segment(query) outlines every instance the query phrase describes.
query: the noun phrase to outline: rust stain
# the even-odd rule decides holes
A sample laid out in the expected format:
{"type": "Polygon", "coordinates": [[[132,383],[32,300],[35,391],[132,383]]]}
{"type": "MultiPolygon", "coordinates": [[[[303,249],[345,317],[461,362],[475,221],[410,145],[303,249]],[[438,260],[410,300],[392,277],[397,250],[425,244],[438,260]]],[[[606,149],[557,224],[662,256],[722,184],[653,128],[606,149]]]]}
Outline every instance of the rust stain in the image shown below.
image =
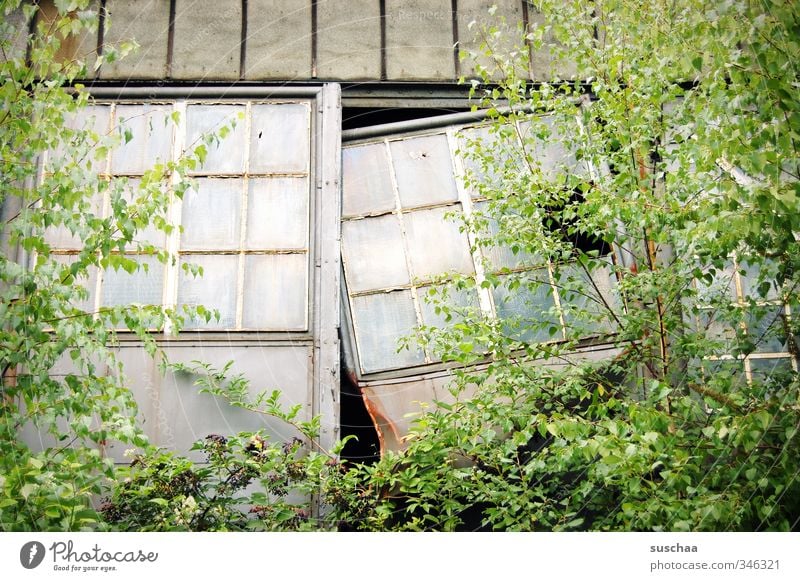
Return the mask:
{"type": "Polygon", "coordinates": [[[380,453],[382,457],[388,451],[399,451],[404,447],[403,443],[403,439],[399,436],[397,428],[393,422],[389,419],[379,400],[372,391],[367,388],[360,388],[361,394],[366,408],[372,420],[377,432],[380,446],[380,453]]]}

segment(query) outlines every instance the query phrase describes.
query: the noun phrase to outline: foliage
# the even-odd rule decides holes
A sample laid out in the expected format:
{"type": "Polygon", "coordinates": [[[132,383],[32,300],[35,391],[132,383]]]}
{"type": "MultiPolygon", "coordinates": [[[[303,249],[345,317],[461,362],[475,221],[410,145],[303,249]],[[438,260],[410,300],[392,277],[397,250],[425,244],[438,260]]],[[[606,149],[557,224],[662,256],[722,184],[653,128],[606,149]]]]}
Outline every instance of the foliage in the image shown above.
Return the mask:
{"type": "Polygon", "coordinates": [[[159,163],[145,172],[138,184],[102,175],[109,151],[132,137],[126,132],[97,130],[80,116],[92,99],[76,80],[87,76],[86,62],[92,58],[96,68],[128,51],[131,46],[105,47],[104,54],[65,59],[60,51],[62,44],[97,26],[97,16],[87,0],[56,3],[58,11],[54,18],[38,17],[35,34],[28,35],[26,23],[10,17],[22,11],[26,21],[36,18],[38,5],[5,0],[0,5],[4,17],[0,36],[3,108],[0,117],[0,202],[4,210],[3,252],[0,256],[0,367],[3,393],[0,402],[0,530],[68,530],[102,528],[102,521],[91,505],[92,496],[100,494],[115,477],[114,463],[100,452],[105,443],[115,441],[136,447],[147,442],[135,419],[136,407],[122,369],[114,354],[118,328],[135,334],[152,356],[158,348],[149,330],[163,328],[167,322],[179,329],[184,314],[158,306],[137,304],[105,307],[96,312],[87,304],[91,283],[100,271],[133,273],[147,266],[124,251],[153,256],[163,263],[171,258],[166,251],[140,240],[142,230],[152,227],[167,233],[173,229],[166,212],[170,196],[181,196],[190,185],[185,172],[202,160],[207,138],[181,160],[159,163]],[[53,236],[59,234],[81,241],[82,247],[71,257],[54,252],[53,236]],[[42,446],[27,445],[39,436],[42,446]],[[101,210],[105,199],[111,210],[101,210]]]}
{"type": "Polygon", "coordinates": [[[451,399],[420,419],[405,451],[366,469],[370,484],[383,490],[363,528],[545,530],[796,530],[800,517],[798,472],[800,412],[796,337],[800,324],[782,305],[796,305],[800,233],[797,77],[800,19],[792,2],[633,2],[626,0],[571,2],[535,1],[545,24],[526,33],[533,51],[546,51],[552,58],[551,82],[528,82],[528,49],[499,51],[509,31],[500,26],[486,28],[473,93],[491,117],[481,134],[467,134],[463,152],[468,186],[485,200],[464,228],[473,233],[486,258],[483,279],[458,278],[453,287],[481,291],[494,302],[499,319],[454,306],[447,292],[428,297],[451,322],[450,328],[422,330],[444,360],[468,366],[454,373],[451,399]]]}
{"type": "Polygon", "coordinates": [[[174,370],[196,374],[201,392],[225,398],[231,405],[278,420],[296,435],[276,439],[263,432],[239,434],[230,438],[213,434],[196,443],[192,449],[203,452],[206,462],[198,463],[166,451],[150,450],[134,458],[125,477],[102,507],[104,519],[117,530],[265,531],[328,530],[335,526],[334,512],[327,510],[320,516],[313,503],[322,496],[337,505],[343,503],[347,470],[336,456],[348,440],[340,441],[330,452],[319,445],[319,417],[304,422],[298,419],[302,406],[298,404],[286,410],[280,405],[280,391],[262,392],[253,398],[249,397],[249,382],[240,375],[229,376],[230,363],[220,370],[196,361],[192,366],[174,365],[174,370]]]}

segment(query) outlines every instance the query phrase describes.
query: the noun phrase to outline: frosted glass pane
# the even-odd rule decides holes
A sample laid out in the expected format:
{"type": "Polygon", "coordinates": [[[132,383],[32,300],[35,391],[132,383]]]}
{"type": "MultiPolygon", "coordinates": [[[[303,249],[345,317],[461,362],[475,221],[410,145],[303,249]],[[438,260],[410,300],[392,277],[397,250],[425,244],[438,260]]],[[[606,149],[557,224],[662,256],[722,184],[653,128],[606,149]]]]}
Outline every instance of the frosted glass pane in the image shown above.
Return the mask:
{"type": "Polygon", "coordinates": [[[302,331],[307,329],[306,307],[308,294],[307,283],[308,274],[307,257],[304,253],[292,255],[249,255],[245,259],[243,327],[256,329],[280,331],[302,331]]]}
{"type": "Polygon", "coordinates": [[[390,142],[395,175],[402,207],[408,207],[452,201],[456,201],[458,197],[446,135],[435,135],[390,142]]]}
{"type": "Polygon", "coordinates": [[[308,245],[309,199],[308,178],[254,178],[249,181],[246,249],[305,249],[308,245]]]}
{"type": "MultiPolygon", "coordinates": [[[[82,130],[95,133],[99,141],[94,141],[91,136],[87,135],[85,140],[81,140],[80,144],[76,142],[76,137],[71,137],[69,143],[61,143],[55,151],[51,152],[49,162],[51,166],[57,168],[62,164],[64,159],[73,159],[75,155],[84,156],[86,146],[93,146],[109,134],[110,118],[110,105],[94,105],[82,108],[65,119],[65,126],[70,129],[77,130],[82,130]]],[[[105,159],[96,161],[92,158],[94,166],[92,170],[100,172],[106,171],[105,159]]]]}
{"type": "Polygon", "coordinates": [[[460,225],[457,217],[447,219],[445,215],[456,210],[460,210],[460,206],[414,211],[403,216],[414,278],[425,279],[450,271],[455,271],[467,274],[474,272],[474,267],[466,234],[459,231],[460,225]]]}
{"type": "Polygon", "coordinates": [[[600,266],[593,270],[590,277],[583,268],[574,264],[562,265],[554,274],[568,335],[575,337],[583,337],[612,331],[616,326],[613,317],[609,311],[609,307],[619,315],[621,310],[614,289],[616,282],[610,261],[606,261],[607,265],[600,266]]]}
{"type": "MultiPolygon", "coordinates": [[[[132,250],[137,249],[139,243],[143,243],[151,244],[162,249],[166,242],[166,234],[151,224],[139,231],[134,239],[134,243],[127,245],[127,249],[132,250]]],[[[128,183],[125,189],[124,197],[129,204],[134,203],[137,197],[141,195],[138,189],[141,182],[140,178],[116,178],[119,179],[127,179],[128,183]]]]}
{"type": "Polygon", "coordinates": [[[252,117],[250,137],[250,173],[286,172],[308,172],[310,163],[310,110],[307,104],[262,104],[252,106],[252,117]]]}
{"type": "Polygon", "coordinates": [[[422,288],[418,290],[421,313],[424,325],[447,328],[463,320],[463,316],[458,312],[464,309],[479,310],[479,303],[477,293],[474,288],[458,289],[452,283],[447,290],[446,297],[439,292],[434,295],[429,294],[429,288],[422,288]],[[450,312],[450,321],[444,312],[436,312],[437,304],[442,304],[447,307],[455,310],[450,312]]]}
{"type": "MultiPolygon", "coordinates": [[[[481,252],[488,262],[491,271],[498,271],[504,269],[515,269],[524,267],[541,266],[543,260],[520,248],[515,252],[511,244],[501,243],[496,239],[500,231],[499,225],[496,219],[488,215],[488,205],[484,202],[475,203],[476,211],[487,220],[487,231],[479,233],[486,242],[481,247],[481,252]]],[[[512,232],[508,227],[505,232],[512,232]]]]}
{"type": "Polygon", "coordinates": [[[742,295],[745,300],[752,299],[759,301],[764,300],[777,300],[780,296],[777,288],[774,283],[777,278],[777,263],[751,263],[743,259],[739,264],[740,279],[742,295]],[[761,282],[768,281],[772,283],[767,290],[766,294],[762,296],[759,290],[760,283],[759,278],[763,278],[761,282]]]}
{"type": "Polygon", "coordinates": [[[400,226],[394,214],[385,216],[354,221],[346,221],[342,224],[343,252],[348,287],[351,292],[390,287],[410,283],[402,242],[400,226]]]}
{"type": "Polygon", "coordinates": [[[366,373],[420,364],[424,363],[424,354],[419,350],[404,350],[397,352],[399,339],[412,333],[417,324],[411,293],[406,290],[352,298],[353,318],[362,371],[366,373]]]}
{"type": "Polygon", "coordinates": [[[117,105],[116,110],[116,130],[124,143],[112,152],[112,173],[121,174],[140,174],[152,166],[158,161],[164,162],[171,158],[172,140],[175,123],[169,118],[173,107],[162,105],[117,105]],[[132,140],[125,144],[125,130],[129,130],[132,140]]]}
{"type": "Polygon", "coordinates": [[[562,339],[563,335],[560,321],[554,310],[555,305],[552,287],[549,285],[547,272],[544,268],[524,274],[522,281],[539,281],[532,288],[524,283],[510,292],[507,285],[512,280],[511,276],[500,277],[503,283],[492,290],[497,315],[499,319],[504,320],[506,332],[514,338],[525,341],[534,342],[562,339]]]}
{"type": "Polygon", "coordinates": [[[210,310],[217,309],[220,315],[219,322],[213,319],[208,323],[203,320],[186,321],[185,329],[226,329],[235,327],[236,296],[238,265],[238,256],[213,256],[195,255],[182,257],[181,264],[188,263],[200,266],[204,269],[204,276],[195,278],[188,274],[181,267],[178,291],[178,305],[203,306],[210,310]]]}
{"type": "Polygon", "coordinates": [[[245,117],[239,118],[239,114],[245,114],[245,105],[188,105],[186,114],[187,134],[185,149],[191,151],[198,145],[203,144],[202,135],[210,133],[218,133],[223,126],[230,126],[231,120],[236,122],[235,128],[224,138],[208,146],[206,162],[194,173],[215,173],[230,174],[243,173],[244,167],[245,117]]]}
{"type": "Polygon", "coordinates": [[[488,126],[479,126],[465,129],[459,132],[459,140],[460,158],[464,169],[465,185],[473,198],[487,196],[486,188],[493,193],[502,185],[504,175],[515,175],[522,170],[522,161],[515,130],[510,126],[504,130],[504,135],[491,134],[488,126]]]}
{"type": "Polygon", "coordinates": [[[756,352],[788,352],[788,338],[786,332],[785,309],[782,305],[769,305],[771,306],[745,307],[747,328],[748,334],[756,345],[756,352]]]}
{"type": "Polygon", "coordinates": [[[754,382],[766,382],[773,381],[780,385],[786,385],[790,380],[793,370],[791,359],[785,358],[755,359],[749,359],[752,377],[754,382]]]}
{"type": "MultiPolygon", "coordinates": [[[[73,235],[69,229],[65,226],[51,227],[45,229],[44,236],[45,241],[54,249],[76,250],[84,248],[84,241],[79,235],[73,235]]],[[[92,216],[100,218],[102,205],[102,194],[95,193],[89,201],[89,205],[88,212],[73,213],[73,216],[80,217],[80,221],[83,223],[92,216]]]]}
{"type": "Polygon", "coordinates": [[[102,306],[111,306],[126,305],[134,303],[153,305],[162,305],[162,293],[164,274],[164,265],[153,256],[142,256],[136,257],[128,256],[143,266],[132,274],[122,269],[118,270],[110,269],[105,269],[102,285],[102,306]]]}
{"type": "Polygon", "coordinates": [[[389,162],[384,142],[343,149],[343,215],[348,216],[386,212],[395,209],[395,199],[392,187],[389,162]]]}
{"type": "MultiPolygon", "coordinates": [[[[86,312],[93,312],[95,309],[95,303],[97,276],[98,271],[96,267],[91,267],[86,270],[86,275],[76,278],[72,284],[75,287],[79,286],[86,290],[88,297],[84,300],[75,300],[70,303],[75,307],[86,312]]],[[[53,261],[63,265],[72,265],[77,259],[77,257],[69,255],[50,255],[53,261]]]]}
{"type": "Polygon", "coordinates": [[[184,230],[181,236],[181,250],[223,250],[238,249],[240,240],[241,202],[243,184],[241,179],[209,179],[198,179],[198,188],[187,191],[184,196],[182,207],[182,223],[184,230]]]}
{"type": "Polygon", "coordinates": [[[534,133],[534,126],[527,122],[520,122],[519,127],[519,133],[528,150],[531,150],[530,143],[534,144],[532,157],[542,170],[545,176],[551,179],[566,173],[584,176],[588,173],[584,164],[577,161],[573,153],[567,150],[563,137],[559,134],[556,126],[551,117],[545,116],[541,119],[551,134],[543,140],[536,137],[534,133]]]}

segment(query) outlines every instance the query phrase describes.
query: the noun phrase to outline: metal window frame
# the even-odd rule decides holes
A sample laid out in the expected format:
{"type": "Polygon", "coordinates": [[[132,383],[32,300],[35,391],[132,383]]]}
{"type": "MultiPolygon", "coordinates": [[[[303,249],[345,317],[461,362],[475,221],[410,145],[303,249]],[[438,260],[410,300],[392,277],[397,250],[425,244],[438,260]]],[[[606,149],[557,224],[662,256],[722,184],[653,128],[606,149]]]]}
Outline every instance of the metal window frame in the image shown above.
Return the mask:
{"type": "MultiPolygon", "coordinates": [[[[387,149],[387,157],[391,165],[389,142],[431,135],[445,135],[448,142],[453,173],[458,193],[458,200],[446,203],[435,203],[409,208],[401,207],[396,181],[392,170],[393,193],[396,200],[395,208],[385,214],[394,214],[400,219],[406,260],[410,261],[401,216],[405,213],[441,207],[460,207],[467,219],[473,214],[474,206],[484,200],[475,197],[464,187],[463,178],[466,172],[462,160],[456,153],[459,146],[459,135],[462,131],[479,126],[492,115],[487,109],[353,129],[342,132],[343,148],[384,142],[387,149]]],[[[354,297],[383,293],[392,290],[411,290],[418,324],[423,322],[419,304],[418,288],[430,286],[430,280],[415,281],[412,266],[408,264],[411,282],[407,285],[351,293],[347,287],[345,261],[343,257],[341,297],[344,329],[344,360],[347,368],[353,372],[359,382],[386,381],[432,376],[437,376],[462,365],[452,362],[433,361],[426,349],[424,362],[414,366],[394,367],[372,371],[365,370],[362,365],[355,330],[355,323],[350,300],[354,297]]],[[[467,232],[474,269],[472,276],[475,280],[479,308],[486,316],[497,318],[497,310],[491,290],[480,285],[486,278],[483,250],[478,246],[476,232],[467,232]]],[[[553,266],[549,261],[545,264],[508,270],[508,272],[524,272],[546,268],[550,282],[549,286],[559,313],[563,338],[542,343],[566,341],[566,327],[557,286],[553,279],[553,266]]],[[[606,343],[599,334],[581,339],[581,344],[576,351],[591,350],[606,343]]],[[[619,260],[618,249],[614,246],[608,256],[615,265],[619,260]]],[[[366,219],[375,216],[369,214],[349,216],[342,221],[366,219]]],[[[595,176],[599,170],[589,166],[588,173],[595,176]]]]}

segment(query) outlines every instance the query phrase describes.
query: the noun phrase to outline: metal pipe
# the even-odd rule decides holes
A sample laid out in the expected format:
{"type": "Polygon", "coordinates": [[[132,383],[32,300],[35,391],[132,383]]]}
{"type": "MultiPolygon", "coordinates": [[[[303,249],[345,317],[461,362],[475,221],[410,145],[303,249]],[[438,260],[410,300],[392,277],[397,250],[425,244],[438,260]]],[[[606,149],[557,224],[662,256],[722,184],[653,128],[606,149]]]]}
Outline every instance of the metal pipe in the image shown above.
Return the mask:
{"type": "Polygon", "coordinates": [[[352,141],[388,135],[396,133],[438,128],[459,124],[480,121],[486,118],[489,110],[481,110],[450,114],[372,126],[350,129],[342,132],[342,142],[352,141]]]}

